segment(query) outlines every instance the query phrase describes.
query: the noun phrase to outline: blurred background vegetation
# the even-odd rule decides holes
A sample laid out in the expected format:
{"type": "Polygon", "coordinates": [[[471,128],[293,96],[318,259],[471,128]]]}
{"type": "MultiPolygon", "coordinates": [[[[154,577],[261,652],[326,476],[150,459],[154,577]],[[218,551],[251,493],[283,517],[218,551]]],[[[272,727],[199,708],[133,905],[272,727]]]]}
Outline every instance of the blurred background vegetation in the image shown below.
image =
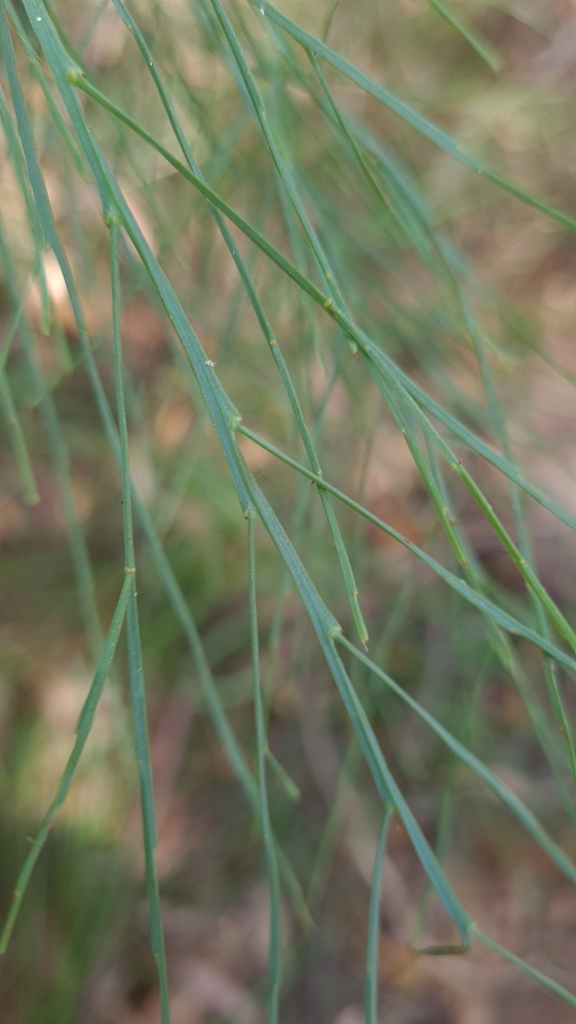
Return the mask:
{"type": "MultiPolygon", "coordinates": [[[[270,22],[269,9],[234,0],[225,6],[264,101],[267,119],[356,323],[435,401],[500,452],[567,514],[564,523],[541,503],[525,501],[523,521],[542,583],[569,621],[574,618],[574,340],[576,236],[571,228],[487,182],[270,22]]],[[[56,89],[26,2],[3,7],[0,253],[2,615],[0,909],[5,920],[22,863],[61,778],[123,577],[122,482],[105,431],[83,340],[55,254],[35,237],[6,55],[11,37],[39,161],[59,238],[71,264],[103,395],[115,403],[107,229],[87,161],[56,89]]],[[[264,1021],[269,907],[261,833],[218,729],[204,675],[209,673],[250,772],[257,773],[245,522],[201,389],[134,248],[126,236],[121,245],[122,338],[132,480],[203,642],[204,669],[174,608],[146,530],[136,524],[138,598],[158,830],[157,863],[173,1024],[264,1021]]],[[[280,1020],[354,1024],[368,1019],[364,1006],[368,910],[381,810],[367,765],[300,600],[267,533],[256,531],[260,663],[270,761],[267,781],[274,832],[302,890],[282,894],[284,965],[280,1020]]],[[[573,210],[576,10],[571,2],[453,2],[449,10],[426,0],[286,2],[283,12],[452,136],[462,151],[558,210],[573,210]]],[[[159,1019],[159,995],[147,924],[144,854],[127,690],[128,650],[122,638],[78,771],[36,866],[0,968],[0,1020],[20,1024],[146,1024],[159,1019]]],[[[338,518],[356,577],[373,660],[533,810],[560,847],[574,855],[574,780],[546,687],[546,655],[516,636],[504,658],[478,611],[379,527],[338,505],[338,518]]],[[[558,984],[575,991],[575,887],[465,766],[357,660],[349,659],[350,675],[393,774],[463,905],[483,930],[558,984]]],[[[206,358],[249,429],[304,463],[294,413],[238,274],[204,197],[162,156],[94,100],[79,92],[86,117],[132,213],[202,343],[206,358]]],[[[455,573],[458,567],[433,501],[393,412],[340,328],[233,226],[232,235],[283,354],[327,480],[455,573]]],[[[311,279],[317,279],[309,247],[277,174],[211,1],[164,0],[130,5],[196,160],[211,187],[311,279]]],[[[490,1024],[573,1020],[574,1009],[480,945],[463,957],[425,957],[416,948],[459,940],[430,887],[400,817],[392,818],[383,866],[376,968],[380,1020],[393,1024],[490,1024]]],[[[174,153],[171,129],[143,54],[112,3],[62,1],[46,7],[72,60],[98,89],[174,153]]],[[[350,637],[355,629],[335,550],[314,486],[267,450],[241,435],[239,447],[327,604],[350,637]]],[[[519,569],[455,472],[442,472],[429,450],[427,456],[481,592],[509,615],[533,622],[519,569]]],[[[512,535],[520,522],[507,479],[479,455],[456,444],[455,448],[512,535]]],[[[560,666],[558,680],[568,723],[576,709],[568,669],[560,666]]],[[[415,437],[414,411],[403,407],[408,437],[415,437]]]]}

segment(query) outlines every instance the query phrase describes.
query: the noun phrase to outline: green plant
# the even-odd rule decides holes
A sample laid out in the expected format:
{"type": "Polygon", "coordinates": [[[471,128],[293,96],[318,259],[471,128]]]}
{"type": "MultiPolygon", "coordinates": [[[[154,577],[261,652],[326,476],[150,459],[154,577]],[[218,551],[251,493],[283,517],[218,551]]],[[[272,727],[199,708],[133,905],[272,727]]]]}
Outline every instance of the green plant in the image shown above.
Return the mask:
{"type": "MultiPolygon", "coordinates": [[[[540,770],[551,779],[572,823],[576,759],[570,724],[569,682],[576,667],[576,633],[535,567],[527,498],[573,531],[576,519],[530,478],[515,454],[505,396],[526,352],[526,341],[511,319],[495,341],[498,310],[431,213],[398,151],[381,140],[391,114],[468,171],[569,230],[576,220],[462,150],[449,134],[271,4],[204,2],[133,14],[117,0],[115,27],[135,50],[99,72],[89,48],[101,11],[87,29],[67,30],[68,18],[40,0],[23,0],[22,8],[3,3],[0,36],[11,106],[2,92],[0,110],[22,222],[1,225],[4,293],[11,319],[2,350],[2,403],[23,496],[36,503],[37,409],[59,492],[82,624],[96,668],[61,784],[25,862],[3,930],[1,948],[6,949],[32,870],[73,779],[124,632],[133,734],[141,798],[147,891],[163,1023],[171,1019],[155,853],[157,843],[141,637],[141,607],[161,590],[171,610],[164,655],[184,636],[201,698],[260,831],[270,890],[269,1021],[278,1021],[283,972],[281,890],[285,891],[304,930],[335,845],[330,818],[321,838],[310,892],[286,851],[274,807],[298,790],[267,743],[280,641],[298,594],[341,702],[342,787],[359,784],[380,830],[370,908],[365,1020],[377,1018],[378,891],[391,815],[400,821],[427,881],[458,934],[424,947],[423,954],[455,955],[479,940],[576,1007],[576,997],[555,979],[501,946],[476,924],[441,864],[451,813],[468,772],[483,782],[561,874],[574,883],[576,869],[563,844],[476,751],[483,715],[455,690],[433,707],[426,693],[412,694],[415,664],[396,682],[388,659],[411,609],[415,621],[452,616],[454,656],[475,701],[492,673],[518,694],[540,770]],[[250,619],[229,642],[232,653],[251,643],[256,758],[238,738],[194,616],[241,587],[246,566],[250,619]],[[80,458],[68,381],[85,380],[100,423],[86,431],[100,438],[91,459],[114,461],[122,485],[109,530],[110,564],[104,574],[79,521],[74,495],[74,458],[80,458]],[[410,540],[362,495],[370,484],[374,448],[399,431],[420,479],[423,525],[410,540]],[[145,437],[148,409],[160,403],[162,390],[179,389],[195,417],[190,468],[186,446],[154,459],[155,495],[147,501],[132,476],[130,433],[145,437]],[[396,776],[411,777],[392,729],[401,717],[391,695],[434,737],[426,759],[446,773],[435,841],[431,841],[396,776]],[[135,297],[160,319],[178,372],[157,381],[153,371],[131,366],[123,341],[123,310],[135,297]],[[209,519],[216,569],[193,553],[172,528],[180,501],[192,488],[209,519]],[[468,534],[466,501],[495,538],[523,589],[503,587],[485,568],[468,534]],[[70,304],[77,349],[51,317],[46,250],[55,256],[70,304]],[[383,563],[375,567],[368,527],[411,555],[387,576],[386,614],[381,614],[383,563]],[[98,197],[102,215],[79,218],[82,189],[98,197]],[[40,329],[56,347],[43,367],[35,340],[40,329]],[[25,281],[36,283],[40,312],[34,326],[25,281]],[[254,453],[266,453],[278,469],[260,478],[254,453]],[[97,281],[103,266],[109,277],[109,312],[97,281]],[[55,173],[65,185],[58,217],[54,213],[55,173]],[[511,364],[510,382],[500,389],[494,374],[511,364]],[[370,97],[365,116],[353,110],[362,95],[370,97]],[[34,115],[32,95],[41,96],[42,120],[34,115]],[[244,521],[248,553],[238,554],[244,521]],[[260,619],[261,593],[271,605],[260,619]],[[115,537],[122,521],[123,554],[115,537]],[[340,83],[354,85],[350,102],[340,83]],[[192,54],[178,41],[185,30],[192,54]],[[137,384],[149,372],[144,396],[137,384]]],[[[319,670],[307,635],[297,674],[319,670]]],[[[143,615],[144,647],[154,656],[152,632],[143,615]]],[[[410,626],[407,647],[418,647],[417,626],[410,626]]],[[[119,494],[111,468],[106,484],[119,494]]],[[[466,29],[482,56],[487,49],[466,29]]]]}

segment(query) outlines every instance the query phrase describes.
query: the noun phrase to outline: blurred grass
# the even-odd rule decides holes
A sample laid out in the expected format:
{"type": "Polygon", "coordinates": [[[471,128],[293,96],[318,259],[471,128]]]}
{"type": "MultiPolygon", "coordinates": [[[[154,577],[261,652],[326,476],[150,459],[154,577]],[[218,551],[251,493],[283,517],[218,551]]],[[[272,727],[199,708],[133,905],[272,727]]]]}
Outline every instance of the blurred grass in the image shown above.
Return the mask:
{"type": "MultiPolygon", "coordinates": [[[[488,6],[399,3],[384,16],[370,5],[289,5],[290,19],[266,3],[49,6],[28,0],[2,7],[3,202],[0,217],[2,356],[5,694],[2,707],[5,802],[3,875],[18,894],[2,943],[16,924],[0,979],[14,1021],[79,1019],[103,1021],[121,1013],[201,1020],[233,1010],[179,990],[178,960],[198,964],[171,936],[170,911],[189,906],[224,911],[267,869],[271,893],[268,1020],[333,1019],[350,1004],[368,1020],[401,1020],[403,998],[434,992],[430,1019],[459,1020],[456,992],[426,957],[407,962],[407,945],[449,954],[474,939],[509,946],[534,979],[575,1006],[566,934],[535,923],[574,882],[573,618],[574,480],[565,418],[573,381],[570,181],[571,98],[560,40],[573,26],[553,4],[522,14],[488,6]],[[54,832],[55,868],[44,850],[19,910],[18,841],[44,813],[57,789],[87,690],[65,791],[85,741],[89,744],[54,832]],[[141,979],[128,954],[107,1004],[97,978],[133,913],[139,888],[148,890],[161,999],[146,955],[141,979]],[[107,877],[112,896],[94,911],[89,824],[118,865],[107,877]],[[56,951],[36,986],[21,933],[56,951]],[[78,926],[66,917],[56,881],[69,862],[78,926]],[[132,824],[138,770],[145,827],[143,842],[132,824]],[[477,896],[494,874],[507,889],[477,896]],[[122,684],[131,678],[132,721],[122,684]],[[45,869],[49,896],[34,881],[45,869]]],[[[237,975],[247,1021],[260,1019],[261,979],[266,956],[221,957],[222,937],[206,959],[237,975]]],[[[469,1000],[481,999],[484,955],[472,943],[469,1000]]],[[[491,1019],[498,1020],[501,992],[495,980],[491,1019]]],[[[30,855],[39,856],[52,811],[30,855]]]]}

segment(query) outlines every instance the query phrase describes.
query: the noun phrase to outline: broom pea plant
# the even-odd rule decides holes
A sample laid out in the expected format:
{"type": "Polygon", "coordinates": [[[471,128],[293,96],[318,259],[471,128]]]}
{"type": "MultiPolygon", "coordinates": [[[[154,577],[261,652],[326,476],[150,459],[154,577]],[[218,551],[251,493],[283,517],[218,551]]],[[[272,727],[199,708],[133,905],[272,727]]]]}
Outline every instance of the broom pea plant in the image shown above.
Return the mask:
{"type": "MultiPolygon", "coordinates": [[[[120,638],[125,637],[132,737],[140,793],[146,886],[163,1024],[170,1022],[170,986],[163,934],[140,593],[141,564],[150,565],[193,668],[194,684],[258,828],[270,891],[267,1020],[280,1021],[288,955],[281,925],[289,905],[304,934],[314,928],[314,894],[334,852],[335,831],[329,818],[309,879],[292,863],[276,820],[276,783],[296,807],[301,790],[271,748],[273,671],[290,602],[297,594],[350,731],[350,753],[343,758],[342,779],[365,782],[373,810],[374,866],[367,919],[365,1021],[378,1020],[379,912],[387,895],[380,883],[392,822],[400,822],[419,863],[428,893],[434,892],[457,933],[454,942],[412,942],[421,955],[464,955],[480,942],[574,1007],[576,996],[548,973],[504,947],[474,921],[417,812],[383,736],[389,707],[421,724],[446,752],[455,791],[460,770],[475,775],[568,883],[576,883],[576,867],[566,849],[522,799],[473,748],[463,730],[394,676],[386,653],[392,640],[377,602],[367,529],[407,555],[401,564],[423,573],[474,627],[490,665],[518,694],[535,746],[572,823],[576,767],[568,693],[576,667],[576,631],[537,570],[529,513],[534,504],[572,531],[575,517],[532,481],[515,458],[511,427],[494,373],[502,354],[483,326],[481,309],[491,305],[465,261],[438,226],[401,155],[357,109],[360,96],[403,123],[413,134],[495,190],[570,231],[576,220],[465,151],[447,132],[273,4],[208,0],[139,12],[115,0],[114,32],[127,34],[135,85],[99,71],[88,57],[100,10],[86,39],[67,29],[72,14],[40,0],[2,1],[0,23],[4,83],[0,98],[4,144],[29,240],[26,260],[21,259],[6,215],[0,221],[3,284],[12,312],[0,354],[0,400],[23,501],[38,502],[34,452],[26,436],[26,405],[40,411],[58,487],[84,628],[94,669],[64,774],[23,865],[0,938],[2,953],[7,949],[34,867],[75,777],[106,684],[118,687],[120,638]],[[184,389],[218,441],[223,472],[236,497],[235,529],[244,533],[255,752],[238,736],[169,546],[134,478],[131,444],[136,396],[121,323],[130,291],[142,292],[163,320],[184,389]],[[116,568],[116,607],[107,626],[99,606],[97,572],[73,501],[72,437],[58,410],[58,384],[69,372],[85,373],[110,457],[120,478],[123,558],[116,568]],[[346,453],[343,477],[333,445],[372,436],[375,415],[401,434],[432,523],[427,539],[410,537],[370,503],[369,457],[364,498],[346,453]],[[97,197],[107,244],[111,345],[95,344],[84,310],[90,298],[76,273],[49,188],[54,162],[97,197]],[[39,330],[49,334],[52,314],[45,252],[56,258],[71,308],[79,346],[53,380],[40,365],[27,293],[32,278],[40,296],[39,330]],[[206,342],[217,312],[199,308],[182,234],[203,223],[212,260],[230,258],[235,292],[221,280],[221,304],[233,308],[221,354],[206,342]],[[470,538],[462,514],[464,495],[513,567],[527,595],[511,595],[490,577],[470,538]],[[155,245],[128,197],[127,166],[162,217],[163,175],[177,197],[166,230],[166,251],[155,245]],[[451,365],[473,361],[477,395],[468,407],[452,396],[451,365]],[[261,608],[269,591],[270,541],[283,572],[271,587],[276,609],[264,656],[261,608]],[[271,386],[258,390],[247,380],[255,350],[269,361],[271,386]],[[246,442],[280,472],[289,496],[252,465],[246,442]],[[186,37],[207,81],[193,86],[177,36],[186,37]],[[348,395],[345,431],[328,414],[338,386],[348,395]],[[249,323],[252,337],[245,359],[234,323],[249,323]],[[30,100],[34,89],[41,96],[48,127],[39,125],[30,100]],[[419,287],[434,299],[432,313],[417,308],[419,287]],[[313,383],[320,370],[330,381],[319,399],[313,383]],[[315,141],[308,150],[298,137],[306,122],[315,141]],[[231,187],[229,173],[236,159],[242,171],[231,187]],[[424,336],[417,360],[411,347],[424,336]]],[[[494,53],[437,0],[431,6],[494,70],[494,53]]],[[[393,573],[384,586],[397,589],[388,625],[407,600],[393,573]]]]}

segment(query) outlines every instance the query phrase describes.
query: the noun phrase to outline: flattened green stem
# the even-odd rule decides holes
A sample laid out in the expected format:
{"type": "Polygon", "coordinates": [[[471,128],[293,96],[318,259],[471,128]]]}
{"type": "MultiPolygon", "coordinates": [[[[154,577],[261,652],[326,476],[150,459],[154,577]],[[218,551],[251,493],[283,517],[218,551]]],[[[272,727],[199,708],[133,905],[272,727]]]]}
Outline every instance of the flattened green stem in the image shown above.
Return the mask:
{"type": "Polygon", "coordinates": [[[387,808],[384,815],[380,831],[375,855],[369,905],[366,963],[365,998],[364,1009],[364,1024],[378,1024],[378,995],[379,965],[378,956],[380,932],[381,902],[381,886],[383,865],[389,828],[393,815],[393,808],[387,808]]]}
{"type": "Polygon", "coordinates": [[[137,761],[141,802],[145,863],[145,873],[152,948],[158,976],[162,1024],[170,1024],[169,993],[158,880],[155,859],[155,854],[157,843],[149,736],[148,731],[143,668],[139,627],[135,576],[132,572],[128,577],[131,582],[127,612],[127,632],[131,704],[132,710],[135,752],[137,761]]]}
{"type": "Polygon", "coordinates": [[[478,36],[465,26],[447,6],[439,0],[429,0],[430,4],[437,13],[453,28],[460,34],[478,55],[488,66],[493,72],[498,69],[500,62],[497,54],[488,44],[478,38],[478,36]]]}
{"type": "Polygon", "coordinates": [[[476,925],[472,924],[470,929],[471,937],[475,937],[486,946],[499,954],[504,959],[515,966],[532,979],[557,995],[568,1004],[576,1009],[576,996],[561,985],[511,952],[481,931],[476,925]]]}
{"type": "Polygon", "coordinates": [[[130,478],[128,429],[126,409],[120,317],[121,313],[120,275],[119,262],[119,221],[113,212],[108,215],[112,308],[114,381],[117,412],[122,495],[122,513],[126,571],[132,573],[136,571],[135,560],[132,508],[132,491],[130,478]]]}
{"type": "Polygon", "coordinates": [[[38,858],[46,840],[55,815],[66,799],[88,737],[106,680],[110,670],[114,654],[123,624],[131,589],[131,580],[126,576],[124,580],[116,608],[101,653],[95,674],[76,726],[76,739],[55,796],[27,856],[18,878],[10,909],[0,936],[0,954],[5,952],[13,930],[27,886],[38,858]]]}
{"type": "Polygon", "coordinates": [[[114,377],[119,433],[120,459],[122,482],[122,505],[125,569],[130,584],[127,611],[127,631],[131,704],[132,708],[134,743],[138,769],[144,844],[146,881],[151,933],[151,943],[158,974],[162,1024],[170,1024],[169,994],[158,881],[155,859],[157,840],[150,749],[137,599],[131,488],[129,466],[128,436],[120,323],[121,303],[118,247],[119,233],[119,221],[115,213],[110,213],[107,219],[110,233],[110,253],[114,358],[114,377]]]}
{"type": "Polygon", "coordinates": [[[247,516],[250,624],[253,683],[253,696],[256,731],[256,754],[261,823],[270,900],[269,932],[270,940],[268,975],[269,990],[268,1007],[268,1024],[277,1024],[279,1015],[280,990],[282,978],[281,911],[279,873],[274,840],[271,826],[266,775],[266,753],[268,749],[260,674],[259,638],[256,587],[256,560],[254,539],[255,525],[255,512],[250,510],[247,516]]]}
{"type": "Polygon", "coordinates": [[[522,825],[526,831],[564,874],[576,884],[576,866],[556,843],[551,839],[535,816],[523,802],[504,784],[486,766],[394,681],[390,676],[350,642],[344,635],[340,634],[334,639],[361,662],[416,714],[446,745],[459,759],[487,784],[492,791],[522,825]]]}
{"type": "Polygon", "coordinates": [[[268,747],[265,748],[265,757],[267,762],[275,774],[287,797],[292,801],[298,801],[301,796],[299,788],[282,765],[272,753],[268,747]]]}

